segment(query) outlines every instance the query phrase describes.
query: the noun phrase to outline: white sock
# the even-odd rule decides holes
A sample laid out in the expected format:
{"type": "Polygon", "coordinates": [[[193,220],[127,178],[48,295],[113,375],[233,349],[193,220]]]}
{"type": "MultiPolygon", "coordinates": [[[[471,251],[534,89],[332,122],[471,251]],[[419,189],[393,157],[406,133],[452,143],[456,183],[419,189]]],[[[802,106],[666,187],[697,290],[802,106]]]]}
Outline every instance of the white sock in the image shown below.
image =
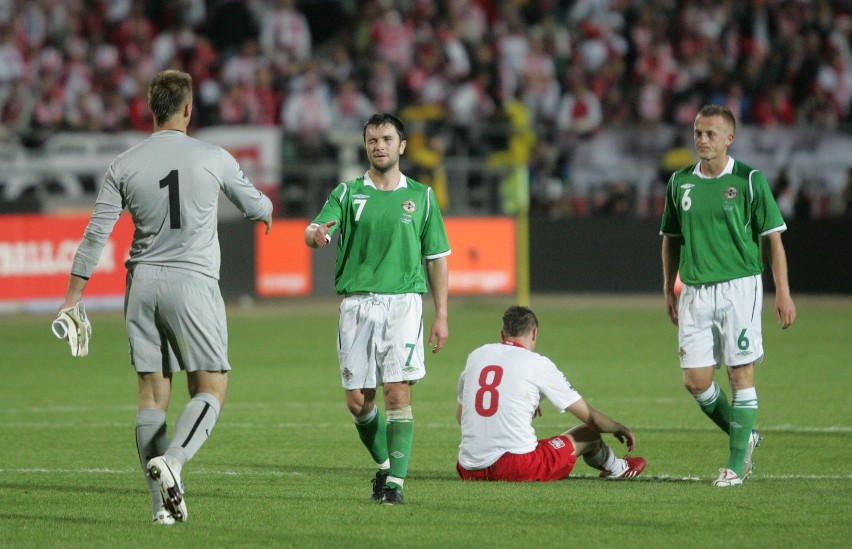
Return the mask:
{"type": "Polygon", "coordinates": [[[616,458],[614,453],[608,445],[603,444],[599,452],[593,455],[584,455],[583,459],[589,466],[602,471],[606,471],[615,475],[622,473],[627,467],[626,461],[620,458],[616,458]]]}
{"type": "Polygon", "coordinates": [[[697,401],[699,405],[703,407],[707,406],[711,404],[717,400],[720,394],[720,389],[717,383],[713,382],[709,388],[704,392],[698,395],[694,395],[695,400],[697,401]]]}

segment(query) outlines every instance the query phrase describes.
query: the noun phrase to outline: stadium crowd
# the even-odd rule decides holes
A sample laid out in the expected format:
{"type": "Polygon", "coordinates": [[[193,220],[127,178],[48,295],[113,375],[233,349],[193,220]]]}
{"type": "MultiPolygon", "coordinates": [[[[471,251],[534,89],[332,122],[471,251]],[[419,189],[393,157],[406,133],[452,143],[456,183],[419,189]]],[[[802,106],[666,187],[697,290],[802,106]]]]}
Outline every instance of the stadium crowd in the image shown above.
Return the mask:
{"type": "Polygon", "coordinates": [[[530,152],[544,163],[561,167],[578,142],[604,128],[665,124],[690,127],[698,108],[709,101],[730,107],[742,123],[765,127],[812,127],[847,130],[852,124],[852,7],[841,0],[524,0],[181,0],[0,0],[0,139],[36,146],[57,130],[112,132],[151,129],[145,94],[148,80],[164,67],[185,70],[193,76],[196,88],[194,125],[248,124],[280,127],[304,156],[328,154],[333,131],[357,130],[372,111],[403,113],[409,120],[429,122],[431,143],[448,153],[485,157],[500,145],[489,130],[506,123],[508,103],[519,105],[541,144],[530,152]]]}

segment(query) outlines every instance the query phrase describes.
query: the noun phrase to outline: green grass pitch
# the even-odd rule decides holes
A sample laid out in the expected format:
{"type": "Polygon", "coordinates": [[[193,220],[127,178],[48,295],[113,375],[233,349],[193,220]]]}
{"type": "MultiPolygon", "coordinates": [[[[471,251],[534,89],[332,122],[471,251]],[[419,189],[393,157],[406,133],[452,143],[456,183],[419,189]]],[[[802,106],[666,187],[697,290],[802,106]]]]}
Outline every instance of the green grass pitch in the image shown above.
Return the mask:
{"type": "MultiPolygon", "coordinates": [[[[772,296],[767,296],[764,313],[766,359],[756,375],[760,407],[757,424],[766,439],[755,454],[756,472],[740,489],[715,489],[710,482],[727,458],[727,442],[682,388],[676,353],[676,328],[668,322],[661,297],[563,297],[536,295],[532,304],[541,319],[539,351],[554,359],[578,390],[594,405],[633,429],[648,467],[638,480],[601,482],[581,460],[571,480],[545,484],[461,483],[454,469],[459,434],[454,415],[456,381],[468,353],[478,345],[498,339],[501,314],[512,298],[450,299],[450,343],[439,355],[427,357],[428,376],[414,388],[415,439],[404,506],[390,507],[370,503],[369,494],[373,468],[345,409],[334,349],[337,319],[336,300],[295,300],[229,310],[231,376],[228,400],[212,437],[184,471],[190,520],[168,528],[151,525],[148,495],[135,452],[133,428],[136,409],[136,386],[120,313],[92,311],[94,333],[89,358],[72,359],[65,345],[49,333],[50,316],[0,316],[0,547],[488,547],[848,547],[852,529],[852,408],[849,404],[852,310],[850,298],[799,298],[797,324],[784,332],[773,323],[772,296]]],[[[545,402],[543,416],[534,421],[540,436],[553,436],[577,423],[545,402]]],[[[169,417],[170,428],[187,399],[185,375],[177,374],[169,417]]],[[[427,328],[433,311],[428,297],[425,306],[427,328]]],[[[716,378],[728,392],[728,383],[722,370],[716,378]]]]}

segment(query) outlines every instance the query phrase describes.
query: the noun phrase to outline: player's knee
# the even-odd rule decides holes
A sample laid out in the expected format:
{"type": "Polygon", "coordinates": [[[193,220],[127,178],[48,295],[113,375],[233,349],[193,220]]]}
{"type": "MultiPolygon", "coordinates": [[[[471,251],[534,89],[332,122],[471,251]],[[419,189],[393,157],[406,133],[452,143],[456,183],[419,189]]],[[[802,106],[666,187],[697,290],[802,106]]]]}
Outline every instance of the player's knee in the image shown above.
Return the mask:
{"type": "Polygon", "coordinates": [[[714,371],[712,367],[705,368],[683,369],[683,382],[684,386],[691,394],[696,395],[701,394],[709,389],[713,382],[713,375],[714,371]]]}

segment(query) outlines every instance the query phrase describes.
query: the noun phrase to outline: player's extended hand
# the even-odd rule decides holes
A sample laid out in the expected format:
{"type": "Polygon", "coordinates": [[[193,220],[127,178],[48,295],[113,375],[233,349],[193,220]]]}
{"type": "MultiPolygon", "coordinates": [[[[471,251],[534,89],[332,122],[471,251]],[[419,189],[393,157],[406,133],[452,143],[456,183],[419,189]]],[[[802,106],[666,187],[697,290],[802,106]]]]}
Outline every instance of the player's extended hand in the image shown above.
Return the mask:
{"type": "Polygon", "coordinates": [[[317,247],[325,247],[329,243],[329,239],[327,238],[330,228],[336,225],[337,221],[333,220],[317,226],[314,232],[313,240],[317,247]]]}
{"type": "Polygon", "coordinates": [[[436,318],[432,325],[428,342],[431,349],[432,354],[438,353],[445,344],[448,338],[448,328],[447,321],[439,318],[436,318]]]}
{"type": "Polygon", "coordinates": [[[776,309],[776,318],[779,325],[781,325],[782,329],[785,329],[792,325],[796,317],[796,309],[791,297],[788,295],[777,294],[775,307],[776,309]]]}
{"type": "Polygon", "coordinates": [[[625,427],[624,427],[613,433],[613,436],[622,443],[626,444],[628,452],[632,452],[635,447],[636,442],[635,437],[631,431],[625,427]]]}

